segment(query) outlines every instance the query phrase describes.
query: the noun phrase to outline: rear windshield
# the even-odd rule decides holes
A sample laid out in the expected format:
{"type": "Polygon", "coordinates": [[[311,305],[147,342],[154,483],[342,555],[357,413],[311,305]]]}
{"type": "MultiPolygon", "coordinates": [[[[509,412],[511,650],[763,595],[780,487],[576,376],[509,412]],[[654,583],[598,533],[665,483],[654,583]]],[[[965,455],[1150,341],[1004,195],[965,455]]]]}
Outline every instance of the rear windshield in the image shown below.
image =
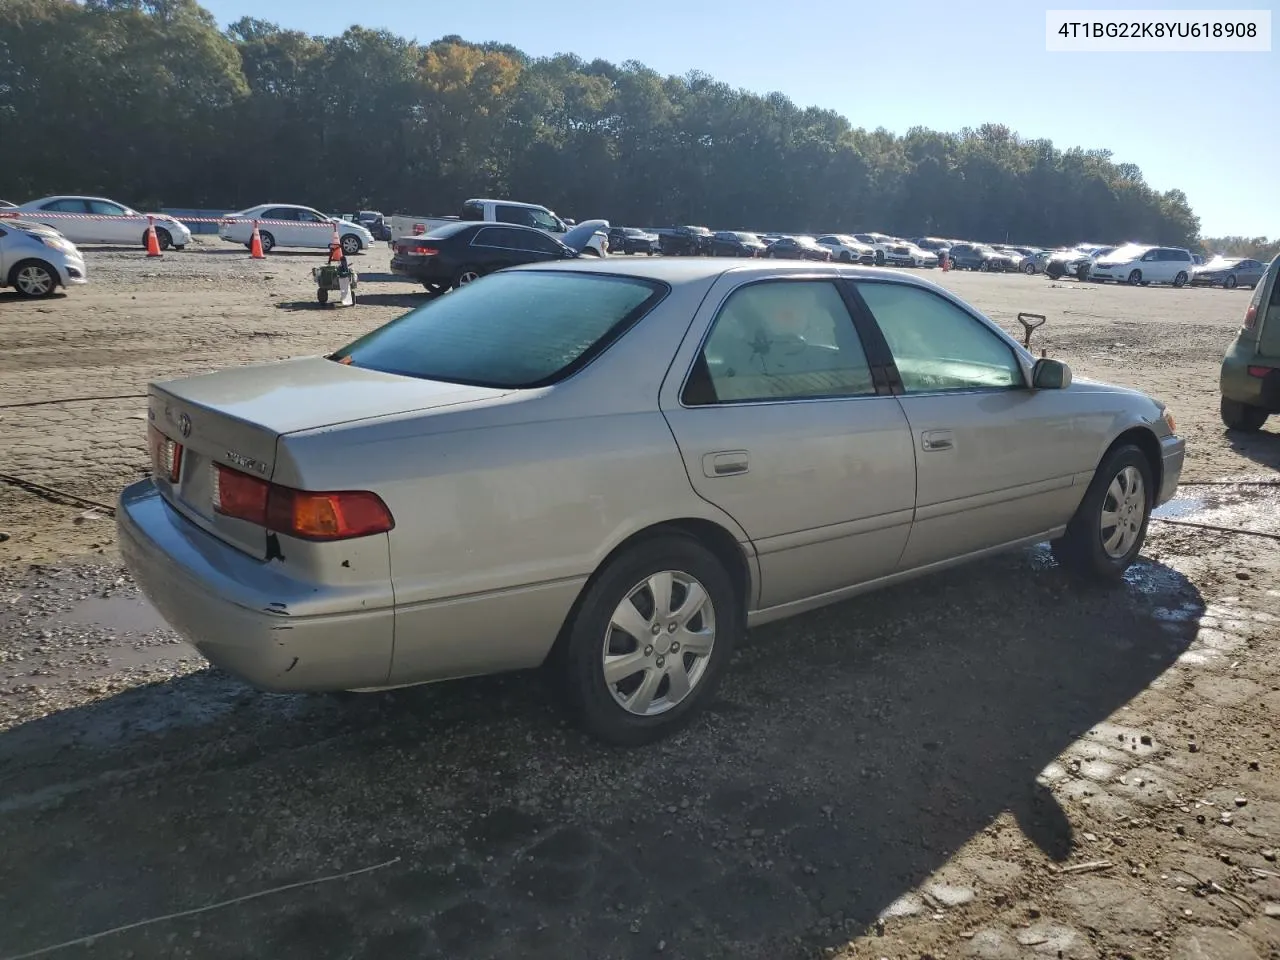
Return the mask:
{"type": "Polygon", "coordinates": [[[373,331],[332,355],[330,359],[371,370],[432,380],[498,388],[526,388],[548,385],[568,376],[594,358],[653,307],[668,291],[664,284],[636,278],[565,271],[498,272],[443,295],[373,331]]]}

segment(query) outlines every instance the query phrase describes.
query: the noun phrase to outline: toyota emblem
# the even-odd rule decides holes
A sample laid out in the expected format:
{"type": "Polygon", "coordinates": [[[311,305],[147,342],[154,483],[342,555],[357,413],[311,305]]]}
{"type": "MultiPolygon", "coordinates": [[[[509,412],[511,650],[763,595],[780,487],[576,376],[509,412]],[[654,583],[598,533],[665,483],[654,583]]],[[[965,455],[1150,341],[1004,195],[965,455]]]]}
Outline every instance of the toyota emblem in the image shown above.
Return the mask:
{"type": "Polygon", "coordinates": [[[190,436],[192,429],[192,424],[189,416],[185,413],[180,415],[179,422],[179,428],[182,436],[186,438],[190,436]]]}

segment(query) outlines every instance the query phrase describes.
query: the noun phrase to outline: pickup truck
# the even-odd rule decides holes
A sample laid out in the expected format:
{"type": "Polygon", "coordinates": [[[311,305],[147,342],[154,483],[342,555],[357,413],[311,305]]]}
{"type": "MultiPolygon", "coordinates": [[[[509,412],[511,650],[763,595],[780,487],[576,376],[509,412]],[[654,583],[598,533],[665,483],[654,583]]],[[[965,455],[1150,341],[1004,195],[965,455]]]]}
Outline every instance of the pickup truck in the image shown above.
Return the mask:
{"type": "MultiPolygon", "coordinates": [[[[563,220],[545,206],[512,201],[485,199],[471,199],[464,202],[461,216],[425,217],[394,215],[386,220],[390,230],[389,244],[394,250],[398,239],[424,235],[436,228],[459,220],[508,223],[537,228],[561,240],[573,225],[573,221],[563,220]]],[[[593,238],[588,246],[591,252],[603,256],[607,254],[608,245],[604,235],[593,238]]]]}

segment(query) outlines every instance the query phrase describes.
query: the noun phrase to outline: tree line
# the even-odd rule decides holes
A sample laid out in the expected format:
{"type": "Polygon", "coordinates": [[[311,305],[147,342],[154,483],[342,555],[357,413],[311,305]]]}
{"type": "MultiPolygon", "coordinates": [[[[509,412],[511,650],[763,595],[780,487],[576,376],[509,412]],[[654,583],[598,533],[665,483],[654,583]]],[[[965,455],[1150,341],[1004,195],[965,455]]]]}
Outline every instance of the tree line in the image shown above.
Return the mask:
{"type": "Polygon", "coordinates": [[[0,197],[20,202],[51,193],[99,193],[137,206],[238,209],[261,202],[300,202],[331,211],[367,208],[423,214],[456,213],[468,196],[495,196],[541,203],[577,220],[603,216],[618,225],[704,224],[712,227],[800,232],[866,230],[1040,244],[1137,240],[1197,246],[1199,223],[1182,191],[1152,189],[1134,164],[1117,162],[1106,149],[1058,148],[1050,140],[1027,140],[997,122],[949,133],[915,127],[903,135],[859,128],[834,111],[799,107],[785,96],[736,90],[702,73],[665,77],[637,62],[586,61],[572,54],[533,59],[514,47],[447,36],[424,45],[384,31],[352,27],[337,37],[313,36],[247,17],[225,30],[194,0],[0,0],[0,197]]]}

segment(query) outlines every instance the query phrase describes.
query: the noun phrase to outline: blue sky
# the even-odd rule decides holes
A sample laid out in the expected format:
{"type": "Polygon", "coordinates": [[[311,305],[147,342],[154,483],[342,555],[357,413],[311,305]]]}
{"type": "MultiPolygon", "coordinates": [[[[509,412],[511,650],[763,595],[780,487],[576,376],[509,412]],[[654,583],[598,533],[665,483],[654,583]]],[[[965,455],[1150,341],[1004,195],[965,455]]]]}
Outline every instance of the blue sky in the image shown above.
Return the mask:
{"type": "MultiPolygon", "coordinates": [[[[1045,10],[1120,8],[1087,0],[1040,5],[1012,0],[914,0],[881,4],[845,0],[787,3],[782,0],[642,0],[636,2],[542,3],[531,0],[474,0],[464,3],[363,0],[357,5],[335,0],[202,0],[223,26],[247,14],[315,34],[337,34],[354,23],[426,42],[453,33],[470,40],[508,42],[535,56],[566,52],[620,63],[633,58],[665,74],[700,70],[732,85],[760,93],[781,91],[800,105],[835,109],[857,126],[904,131],[915,124],[949,131],[986,122],[1002,122],[1025,137],[1049,138],[1059,147],[1110,148],[1118,161],[1136,163],[1154,188],[1183,188],[1201,219],[1203,235],[1280,235],[1280,192],[1273,173],[1280,153],[1280,42],[1268,53],[1050,53],[1045,50],[1045,10]]],[[[1269,2],[1130,3],[1126,9],[1268,9],[1269,2]]]]}

